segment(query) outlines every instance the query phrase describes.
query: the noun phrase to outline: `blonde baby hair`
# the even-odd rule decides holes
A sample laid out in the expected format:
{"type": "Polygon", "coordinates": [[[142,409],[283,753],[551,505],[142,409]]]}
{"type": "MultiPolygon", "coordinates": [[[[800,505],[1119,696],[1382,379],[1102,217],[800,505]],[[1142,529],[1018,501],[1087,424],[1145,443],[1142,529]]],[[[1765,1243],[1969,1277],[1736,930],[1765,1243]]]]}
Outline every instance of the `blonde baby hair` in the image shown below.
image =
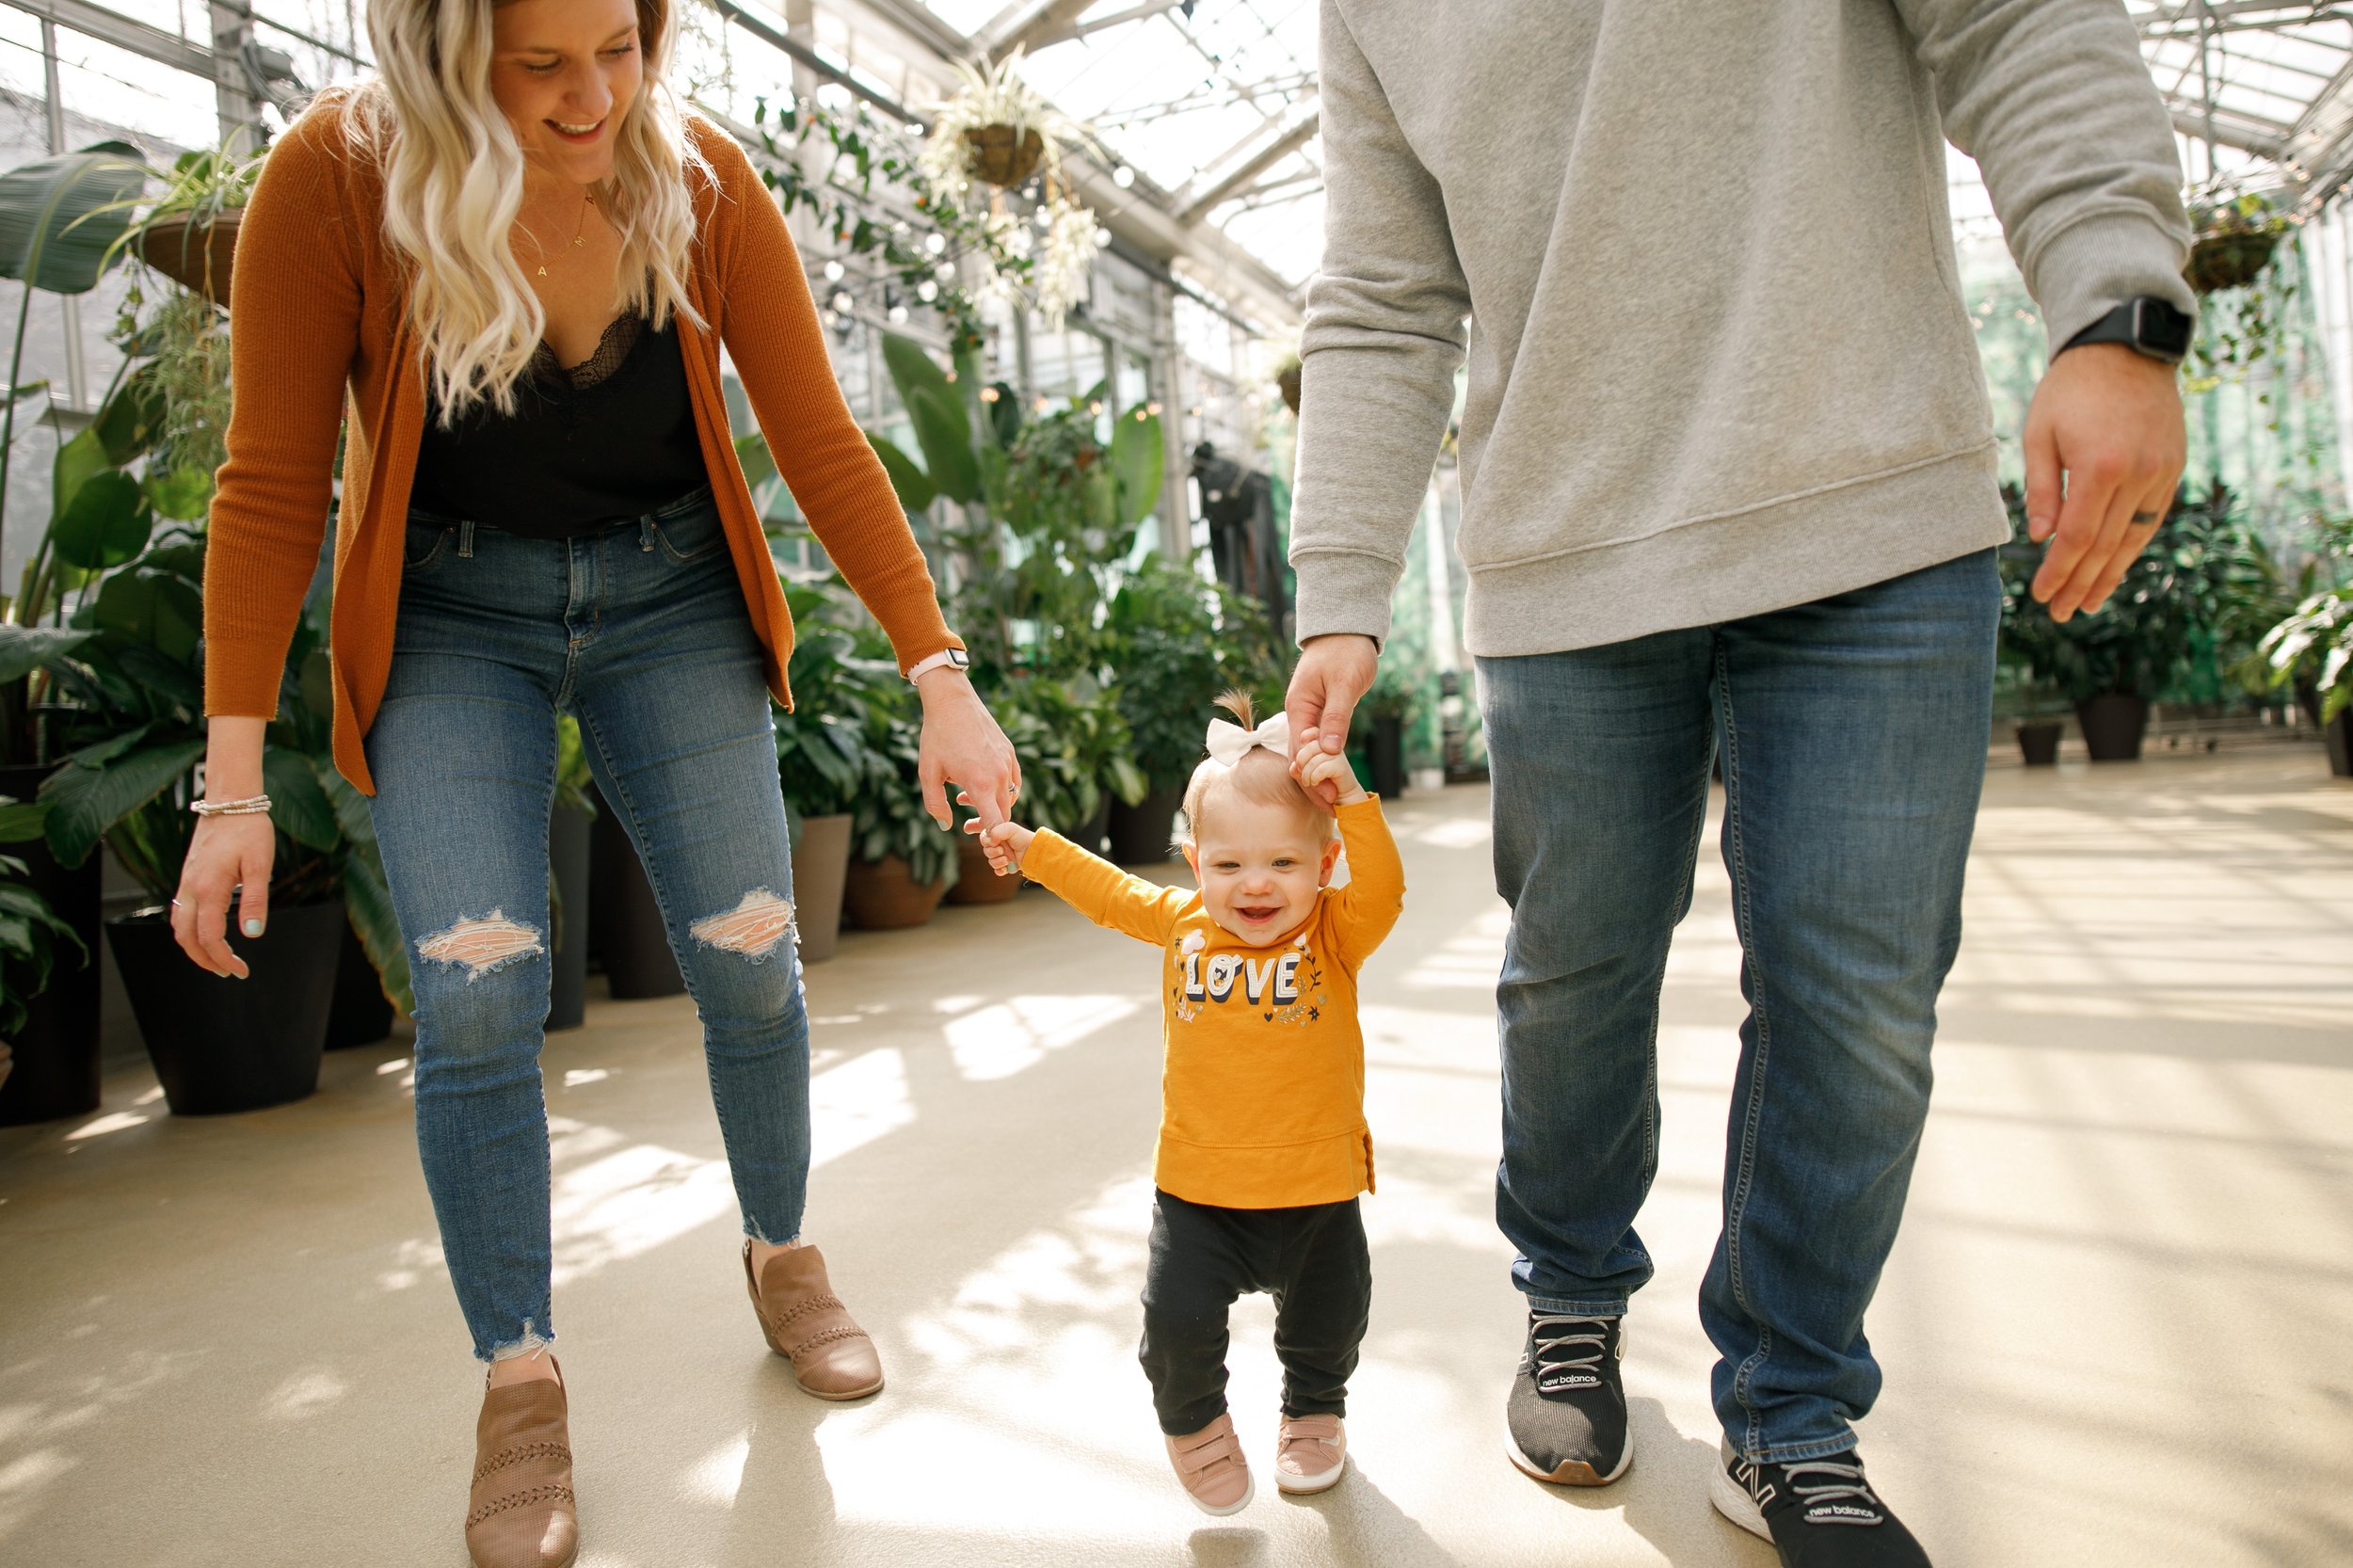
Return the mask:
{"type": "MultiPolygon", "coordinates": [[[[1182,802],[1183,825],[1179,844],[1190,846],[1197,841],[1202,815],[1213,797],[1232,791],[1255,804],[1286,807],[1315,818],[1324,841],[1337,836],[1337,822],[1329,809],[1299,784],[1289,772],[1289,758],[1257,745],[1230,766],[1208,756],[1197,765],[1188,784],[1182,802]]],[[[1251,697],[1237,689],[1218,696],[1215,706],[1229,712],[1245,731],[1257,728],[1251,697]]]]}

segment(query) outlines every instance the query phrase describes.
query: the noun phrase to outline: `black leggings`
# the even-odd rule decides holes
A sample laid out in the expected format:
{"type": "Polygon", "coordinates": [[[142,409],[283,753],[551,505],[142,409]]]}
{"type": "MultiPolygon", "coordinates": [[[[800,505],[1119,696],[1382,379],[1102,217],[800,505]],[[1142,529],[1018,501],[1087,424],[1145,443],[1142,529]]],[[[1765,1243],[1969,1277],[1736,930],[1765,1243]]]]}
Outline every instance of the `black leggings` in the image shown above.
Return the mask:
{"type": "Polygon", "coordinates": [[[1227,1315],[1233,1302],[1245,1292],[1267,1290],[1276,1302],[1275,1350],[1284,1368],[1284,1416],[1345,1415],[1346,1384],[1355,1368],[1368,1322],[1370,1280],[1368,1246],[1356,1200],[1285,1208],[1240,1209],[1200,1205],[1156,1191],[1139,1357],[1153,1386],[1156,1411],[1164,1433],[1180,1436],[1201,1431],[1225,1411],[1227,1315]]]}

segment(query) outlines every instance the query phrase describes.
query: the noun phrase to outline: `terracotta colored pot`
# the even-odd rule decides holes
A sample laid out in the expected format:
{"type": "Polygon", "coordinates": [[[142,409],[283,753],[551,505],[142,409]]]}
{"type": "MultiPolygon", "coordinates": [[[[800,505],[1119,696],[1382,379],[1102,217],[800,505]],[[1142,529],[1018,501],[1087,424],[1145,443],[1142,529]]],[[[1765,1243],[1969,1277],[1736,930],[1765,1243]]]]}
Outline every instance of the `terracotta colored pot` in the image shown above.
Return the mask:
{"type": "Polygon", "coordinates": [[[995,124],[965,131],[965,139],[972,151],[971,169],[978,178],[1000,187],[1017,186],[1032,176],[1043,159],[1044,145],[1040,133],[1032,128],[1017,135],[1010,125],[995,124]]]}
{"type": "Polygon", "coordinates": [[[804,964],[824,961],[836,953],[842,919],[845,883],[848,871],[853,818],[849,813],[801,819],[801,837],[791,856],[796,927],[799,934],[799,955],[804,964]]]}
{"type": "Polygon", "coordinates": [[[959,845],[959,876],[946,893],[946,903],[959,905],[997,904],[1009,901],[1019,891],[1023,878],[1017,873],[1000,877],[991,868],[984,851],[974,837],[965,836],[959,845]]]}
{"type": "Polygon", "coordinates": [[[878,862],[854,861],[849,866],[844,891],[844,913],[851,925],[867,930],[904,929],[927,923],[947,890],[944,883],[917,884],[904,858],[892,855],[878,862]]]}
{"type": "Polygon", "coordinates": [[[188,218],[168,218],[153,223],[142,232],[139,245],[142,260],[170,280],[225,308],[229,308],[233,254],[242,213],[233,209],[220,213],[201,225],[192,225],[188,218]]]}

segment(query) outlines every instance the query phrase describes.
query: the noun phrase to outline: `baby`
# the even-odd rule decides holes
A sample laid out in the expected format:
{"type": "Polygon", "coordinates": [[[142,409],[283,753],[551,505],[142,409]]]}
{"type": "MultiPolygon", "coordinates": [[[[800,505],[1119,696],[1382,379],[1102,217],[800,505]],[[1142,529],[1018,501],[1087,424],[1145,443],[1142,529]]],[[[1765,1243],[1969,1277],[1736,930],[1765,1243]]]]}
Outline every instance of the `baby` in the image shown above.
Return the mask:
{"type": "Polygon", "coordinates": [[[1344,1397],[1368,1323],[1370,1264],[1356,1196],[1373,1188],[1370,1137],[1363,1113],[1364,1051],[1356,1013],[1356,971],[1400,917],[1402,868],[1376,800],[1363,791],[1344,760],[1304,740],[1301,777],[1292,776],[1285,715],[1254,728],[1246,697],[1221,698],[1241,724],[1214,721],[1184,800],[1185,851],[1200,890],[1163,887],[1126,873],[1053,833],[1003,824],[984,837],[992,866],[1040,881],[1096,922],[1160,947],[1166,1047],[1141,1354],[1172,1464],[1193,1502],[1210,1515],[1233,1514],[1251,1501],[1255,1487],[1226,1409],[1225,1353],[1229,1306],[1245,1290],[1273,1293],[1285,1388],[1274,1476],[1282,1491],[1311,1494],[1334,1485],[1345,1471],[1344,1397]],[[1344,844],[1352,877],[1341,889],[1329,885],[1344,844]],[[1336,818],[1319,797],[1328,787],[1337,804],[1336,818]]]}

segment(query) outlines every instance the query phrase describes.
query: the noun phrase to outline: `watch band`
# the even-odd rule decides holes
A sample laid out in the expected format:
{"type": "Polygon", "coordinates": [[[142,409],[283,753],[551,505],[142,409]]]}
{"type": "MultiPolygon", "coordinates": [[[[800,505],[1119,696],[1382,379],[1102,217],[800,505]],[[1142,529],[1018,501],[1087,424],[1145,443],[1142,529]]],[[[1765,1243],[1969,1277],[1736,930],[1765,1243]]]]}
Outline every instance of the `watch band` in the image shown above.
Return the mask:
{"type": "Polygon", "coordinates": [[[936,652],[920,661],[905,671],[905,679],[911,683],[932,670],[942,667],[950,667],[959,670],[968,670],[970,658],[964,648],[951,648],[936,652]]]}
{"type": "Polygon", "coordinates": [[[2154,296],[2142,296],[2121,303],[2069,339],[2058,352],[2093,343],[2117,343],[2166,364],[2179,364],[2188,352],[2194,329],[2194,318],[2167,300],[2154,296]]]}

